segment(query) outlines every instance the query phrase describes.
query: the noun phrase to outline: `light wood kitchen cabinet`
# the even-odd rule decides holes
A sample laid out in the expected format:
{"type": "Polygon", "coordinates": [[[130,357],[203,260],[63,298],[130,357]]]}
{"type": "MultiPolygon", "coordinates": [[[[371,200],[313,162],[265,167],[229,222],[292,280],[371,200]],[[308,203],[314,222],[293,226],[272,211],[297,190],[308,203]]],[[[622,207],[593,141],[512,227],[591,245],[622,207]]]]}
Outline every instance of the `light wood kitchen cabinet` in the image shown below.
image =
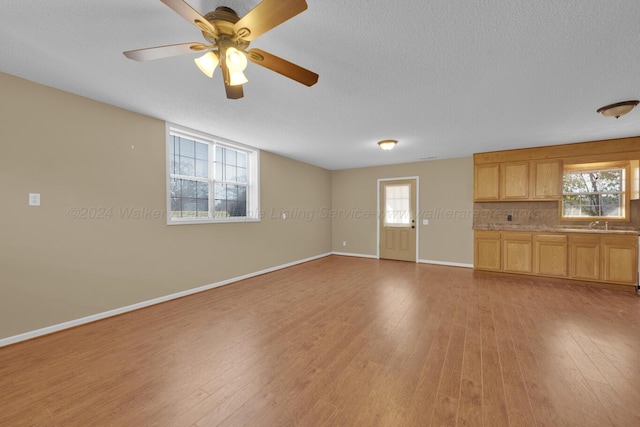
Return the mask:
{"type": "Polygon", "coordinates": [[[502,232],[502,270],[506,272],[521,273],[532,273],[532,234],[520,232],[502,232]]]}
{"type": "Polygon", "coordinates": [[[474,230],[474,269],[520,274],[564,278],[587,282],[596,282],[632,290],[638,282],[638,236],[634,234],[581,233],[474,230]]]}
{"type": "Polygon", "coordinates": [[[600,280],[600,236],[593,234],[572,234],[570,237],[570,277],[575,279],[590,280],[600,280]]]}
{"type": "Polygon", "coordinates": [[[553,199],[562,199],[563,167],[562,160],[536,160],[531,162],[530,166],[531,170],[530,193],[531,198],[536,200],[553,199]]]}
{"type": "Polygon", "coordinates": [[[474,170],[474,201],[499,201],[499,172],[500,168],[498,163],[494,164],[487,164],[475,165],[474,170]]]}
{"type": "Polygon", "coordinates": [[[533,273],[540,275],[562,277],[567,277],[568,261],[568,240],[567,235],[555,233],[543,234],[535,233],[533,239],[534,244],[533,255],[533,273]]]}
{"type": "Polygon", "coordinates": [[[638,264],[637,253],[638,241],[636,235],[603,235],[575,234],[570,237],[571,258],[570,265],[570,278],[599,281],[610,283],[627,284],[633,285],[637,283],[637,274],[638,264]]]}
{"type": "Polygon", "coordinates": [[[618,236],[609,235],[601,237],[602,259],[602,279],[607,282],[611,282],[627,284],[635,284],[637,279],[637,236],[622,235],[618,236]]]}
{"type": "Polygon", "coordinates": [[[486,270],[501,270],[501,235],[500,231],[475,231],[474,236],[474,266],[479,269],[486,270]]]}
{"type": "Polygon", "coordinates": [[[563,168],[561,160],[534,160],[529,161],[478,164],[474,164],[474,202],[541,200],[559,200],[562,196],[562,186],[563,168]]]}
{"type": "Polygon", "coordinates": [[[529,170],[529,162],[509,162],[500,164],[500,175],[499,179],[500,185],[500,190],[499,194],[500,200],[525,200],[529,198],[530,177],[529,170]]]}

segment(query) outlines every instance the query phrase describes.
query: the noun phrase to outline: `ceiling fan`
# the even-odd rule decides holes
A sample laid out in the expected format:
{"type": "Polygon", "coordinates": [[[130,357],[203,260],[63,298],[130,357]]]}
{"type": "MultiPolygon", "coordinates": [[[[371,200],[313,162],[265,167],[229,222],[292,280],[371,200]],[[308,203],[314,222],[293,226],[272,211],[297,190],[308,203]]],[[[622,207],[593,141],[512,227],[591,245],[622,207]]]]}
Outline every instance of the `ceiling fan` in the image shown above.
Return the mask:
{"type": "Polygon", "coordinates": [[[262,50],[254,48],[247,50],[250,43],[263,34],[307,9],[306,0],[264,0],[241,18],[230,8],[221,6],[203,16],[183,0],[160,0],[166,5],[201,30],[208,44],[193,42],[140,49],[122,52],[127,58],[139,61],[147,61],[197,52],[206,52],[194,60],[199,69],[208,77],[212,77],[215,70],[219,65],[222,72],[227,98],[238,99],[243,97],[243,84],[248,81],[243,72],[247,65],[247,58],[252,62],[308,86],[315,85],[319,76],[315,73],[262,50]]]}

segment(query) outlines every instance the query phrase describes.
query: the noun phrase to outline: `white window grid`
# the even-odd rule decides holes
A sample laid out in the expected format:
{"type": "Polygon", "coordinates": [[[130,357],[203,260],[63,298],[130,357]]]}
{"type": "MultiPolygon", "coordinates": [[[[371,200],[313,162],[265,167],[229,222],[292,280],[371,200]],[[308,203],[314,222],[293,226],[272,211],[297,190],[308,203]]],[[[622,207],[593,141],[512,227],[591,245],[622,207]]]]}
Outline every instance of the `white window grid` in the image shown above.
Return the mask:
{"type": "Polygon", "coordinates": [[[258,208],[259,204],[258,175],[258,159],[259,151],[241,144],[215,137],[209,137],[201,133],[173,125],[167,125],[168,131],[167,142],[173,136],[179,137],[206,144],[208,148],[208,178],[199,177],[192,175],[183,175],[170,171],[169,146],[167,146],[167,168],[168,172],[167,185],[167,218],[168,224],[177,224],[219,222],[259,221],[260,217],[258,208]],[[180,179],[208,183],[208,217],[173,217],[171,207],[171,192],[170,187],[172,179],[180,179]],[[226,184],[242,186],[246,187],[246,216],[240,217],[222,216],[216,215],[215,206],[215,184],[226,184]],[[246,167],[247,171],[246,182],[240,182],[236,180],[216,179],[216,167],[221,162],[216,162],[216,147],[221,147],[246,154],[246,167]]]}

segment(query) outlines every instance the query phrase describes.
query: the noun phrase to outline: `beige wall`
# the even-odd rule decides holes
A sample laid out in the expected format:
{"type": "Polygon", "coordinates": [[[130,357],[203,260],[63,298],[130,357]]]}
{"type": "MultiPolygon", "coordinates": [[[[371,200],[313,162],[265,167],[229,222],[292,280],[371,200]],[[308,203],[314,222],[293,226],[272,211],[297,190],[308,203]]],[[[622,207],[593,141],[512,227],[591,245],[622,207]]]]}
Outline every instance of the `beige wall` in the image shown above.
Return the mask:
{"type": "Polygon", "coordinates": [[[331,172],[265,152],[261,153],[261,206],[265,216],[260,223],[212,224],[167,226],[165,216],[165,131],[164,122],[39,85],[0,73],[0,126],[2,133],[0,166],[0,339],[269,268],[331,251],[331,220],[307,212],[320,212],[331,204],[331,172]],[[111,218],[74,218],[73,208],[101,210],[111,218]],[[27,204],[29,192],[41,193],[42,206],[33,208],[27,204]],[[289,219],[282,221],[280,213],[284,210],[290,213],[289,219]],[[144,217],[127,216],[127,211],[144,217]]]}
{"type": "Polygon", "coordinates": [[[377,252],[376,244],[377,180],[381,179],[414,176],[419,176],[419,250],[418,259],[450,263],[473,264],[473,158],[461,158],[335,171],[332,174],[332,233],[333,251],[375,256],[377,252]],[[429,219],[429,225],[422,225],[422,219],[429,219]],[[343,241],[348,242],[346,247],[342,246],[343,241]]]}
{"type": "Polygon", "coordinates": [[[165,129],[164,122],[0,73],[2,148],[0,156],[0,324],[0,339],[202,286],[333,251],[376,256],[376,192],[377,178],[420,176],[420,217],[430,219],[430,225],[419,225],[419,259],[471,265],[473,257],[472,235],[472,158],[465,158],[336,171],[329,171],[266,152],[261,153],[261,209],[264,217],[260,223],[211,224],[167,226],[165,216],[165,129]],[[28,207],[28,193],[41,193],[42,206],[28,207]],[[83,218],[74,217],[84,208],[87,213],[83,218]]]}

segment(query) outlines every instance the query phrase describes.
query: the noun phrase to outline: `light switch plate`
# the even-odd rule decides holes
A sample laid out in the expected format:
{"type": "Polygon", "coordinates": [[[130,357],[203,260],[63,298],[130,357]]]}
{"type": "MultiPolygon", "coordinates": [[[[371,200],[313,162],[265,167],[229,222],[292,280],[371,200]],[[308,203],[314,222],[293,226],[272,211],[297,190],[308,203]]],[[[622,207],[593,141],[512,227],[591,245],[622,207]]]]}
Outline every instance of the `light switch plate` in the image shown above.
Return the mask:
{"type": "Polygon", "coordinates": [[[40,194],[38,193],[29,193],[29,205],[32,206],[40,206],[40,194]]]}
{"type": "Polygon", "coordinates": [[[423,219],[423,225],[429,225],[429,220],[427,219],[423,219]]]}

